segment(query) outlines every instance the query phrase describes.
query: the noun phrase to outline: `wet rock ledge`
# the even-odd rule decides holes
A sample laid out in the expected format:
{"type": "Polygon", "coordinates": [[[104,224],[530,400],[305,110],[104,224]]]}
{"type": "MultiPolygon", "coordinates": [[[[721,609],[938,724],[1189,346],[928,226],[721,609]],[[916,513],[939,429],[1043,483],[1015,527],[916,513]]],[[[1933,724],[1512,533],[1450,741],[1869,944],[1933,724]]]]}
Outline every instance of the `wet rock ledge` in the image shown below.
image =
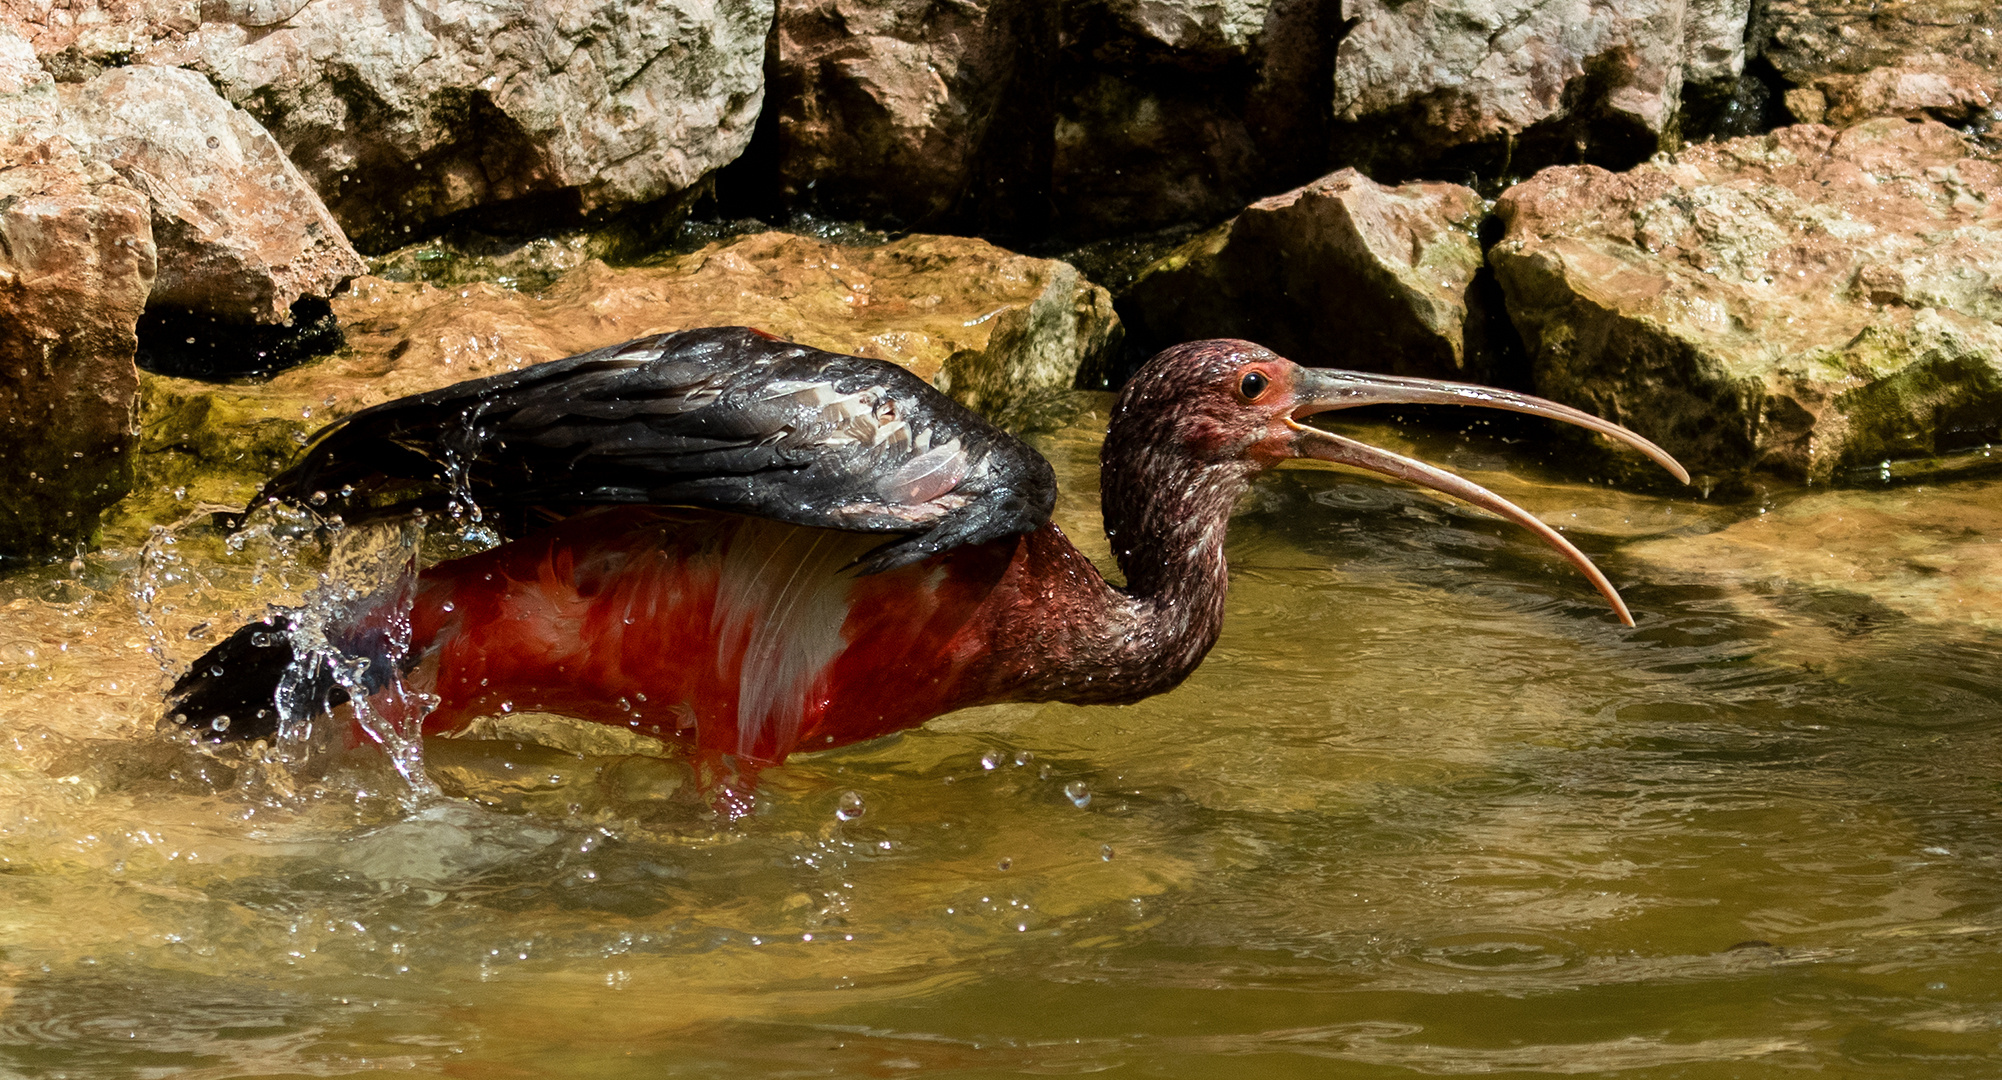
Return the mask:
{"type": "MultiPolygon", "coordinates": [[[[1197,336],[1249,336],[1308,362],[1516,385],[1610,415],[1661,441],[1728,495],[1781,483],[1850,484],[1968,455],[2002,436],[2002,182],[1991,127],[2002,113],[2002,15],[1978,0],[1864,4],[1851,0],[1459,0],[1445,5],[1333,0],[998,0],[976,7],[933,0],[664,0],[646,5],[550,0],[417,7],[344,0],[8,0],[0,5],[0,497],[19,510],[0,524],[0,562],[64,557],[90,544],[109,507],[140,520],[196,497],[226,501],[290,454],[311,427],[379,399],[668,328],[734,322],[907,364],[975,406],[1013,420],[1040,394],[1111,383],[1149,350],[1197,336]]],[[[1623,461],[1582,440],[1571,456],[1580,473],[1620,479],[1623,461]]]]}

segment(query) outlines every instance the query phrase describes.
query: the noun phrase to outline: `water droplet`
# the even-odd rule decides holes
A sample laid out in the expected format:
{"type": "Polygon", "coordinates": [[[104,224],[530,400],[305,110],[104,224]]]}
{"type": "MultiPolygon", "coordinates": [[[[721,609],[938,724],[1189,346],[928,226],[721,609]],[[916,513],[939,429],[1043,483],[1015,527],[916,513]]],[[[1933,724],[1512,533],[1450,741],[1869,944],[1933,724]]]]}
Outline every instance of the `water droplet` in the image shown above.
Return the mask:
{"type": "Polygon", "coordinates": [[[1013,764],[1018,767],[1028,766],[1034,759],[1034,754],[1026,750],[1018,750],[1013,757],[1013,764]]]}
{"type": "Polygon", "coordinates": [[[231,724],[231,718],[227,715],[219,715],[210,722],[210,728],[217,732],[223,732],[228,730],[231,724]]]}
{"type": "Polygon", "coordinates": [[[999,751],[989,750],[980,757],[980,764],[983,769],[991,771],[999,767],[1003,761],[1003,756],[999,751]]]}
{"type": "Polygon", "coordinates": [[[320,490],[311,493],[308,500],[311,505],[316,506],[320,506],[325,505],[328,500],[328,496],[327,492],[320,490]]]}
{"type": "Polygon", "coordinates": [[[1079,808],[1084,808],[1090,805],[1092,798],[1092,793],[1087,783],[1081,780],[1075,780],[1066,784],[1063,789],[1065,796],[1079,808]]]}
{"type": "Polygon", "coordinates": [[[852,790],[841,793],[837,803],[836,815],[839,820],[850,821],[860,818],[866,812],[863,797],[858,793],[852,790]]]}
{"type": "Polygon", "coordinates": [[[1114,857],[1114,849],[1109,845],[1102,845],[1100,855],[1102,861],[1111,861],[1114,857]]]}
{"type": "Polygon", "coordinates": [[[1002,858],[997,864],[997,869],[1001,871],[1009,871],[1012,867],[1012,858],[1002,858]]]}
{"type": "Polygon", "coordinates": [[[450,601],[446,601],[441,606],[441,610],[446,613],[450,613],[455,611],[455,604],[450,601]]]}

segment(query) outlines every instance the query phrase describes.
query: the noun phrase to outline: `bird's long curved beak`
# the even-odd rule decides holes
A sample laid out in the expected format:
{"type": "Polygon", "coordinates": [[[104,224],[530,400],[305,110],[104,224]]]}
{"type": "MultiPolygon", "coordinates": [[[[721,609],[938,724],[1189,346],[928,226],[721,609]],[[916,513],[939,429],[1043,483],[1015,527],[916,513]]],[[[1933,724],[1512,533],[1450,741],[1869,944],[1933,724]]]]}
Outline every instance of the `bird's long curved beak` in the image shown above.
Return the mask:
{"type": "Polygon", "coordinates": [[[1477,484],[1430,465],[1301,423],[1307,416],[1370,404],[1446,404],[1482,406],[1546,417],[1590,429],[1635,447],[1685,483],[1690,482],[1686,470],[1659,446],[1621,426],[1573,408],[1533,396],[1473,384],[1332,370],[1297,368],[1294,389],[1298,404],[1286,421],[1294,433],[1294,451],[1298,456],[1348,465],[1390,476],[1449,494],[1524,526],[1559,550],[1607,598],[1625,626],[1635,625],[1631,613],[1613,585],[1588,557],[1563,536],[1519,506],[1477,484]]]}

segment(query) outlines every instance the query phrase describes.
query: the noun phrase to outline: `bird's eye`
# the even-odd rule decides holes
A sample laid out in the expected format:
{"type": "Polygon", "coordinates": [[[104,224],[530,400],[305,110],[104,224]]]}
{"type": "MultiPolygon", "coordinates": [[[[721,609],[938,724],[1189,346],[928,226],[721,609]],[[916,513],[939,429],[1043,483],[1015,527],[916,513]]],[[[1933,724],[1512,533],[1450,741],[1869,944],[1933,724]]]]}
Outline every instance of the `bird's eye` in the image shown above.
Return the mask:
{"type": "Polygon", "coordinates": [[[1240,385],[1240,394],[1247,400],[1256,400],[1265,390],[1270,382],[1267,376],[1257,371],[1250,371],[1243,375],[1240,385]]]}

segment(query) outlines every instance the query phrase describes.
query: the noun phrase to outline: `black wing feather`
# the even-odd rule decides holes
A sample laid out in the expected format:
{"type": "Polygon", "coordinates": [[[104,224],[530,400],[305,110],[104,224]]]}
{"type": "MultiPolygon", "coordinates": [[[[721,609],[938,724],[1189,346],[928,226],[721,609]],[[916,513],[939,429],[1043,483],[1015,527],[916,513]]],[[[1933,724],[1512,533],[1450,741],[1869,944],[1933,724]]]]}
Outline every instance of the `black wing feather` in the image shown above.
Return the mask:
{"type": "Polygon", "coordinates": [[[1054,472],[1041,456],[897,365],[786,343],[749,328],[729,326],[664,334],[380,404],[318,432],[302,460],[266,484],[262,494],[354,520],[445,508],[454,498],[505,511],[626,503],[687,505],[763,516],[803,525],[900,534],[863,563],[870,572],[904,565],[952,547],[1034,530],[1047,521],[1055,500],[1054,472]]]}

